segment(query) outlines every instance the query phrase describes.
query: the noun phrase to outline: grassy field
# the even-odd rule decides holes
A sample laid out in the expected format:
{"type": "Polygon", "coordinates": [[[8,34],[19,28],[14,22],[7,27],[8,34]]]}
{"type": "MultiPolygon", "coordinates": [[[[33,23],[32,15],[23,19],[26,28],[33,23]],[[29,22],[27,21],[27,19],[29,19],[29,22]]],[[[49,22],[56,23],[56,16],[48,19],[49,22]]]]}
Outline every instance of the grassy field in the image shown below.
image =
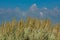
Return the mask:
{"type": "Polygon", "coordinates": [[[58,24],[54,24],[54,25],[50,22],[52,21],[48,19],[46,20],[40,20],[35,18],[31,18],[29,17],[25,20],[27,21],[22,20],[22,19],[19,21],[18,22],[14,19],[13,18],[12,22],[1,23],[3,24],[1,25],[0,26],[0,40],[60,40],[60,30],[59,29],[60,25],[58,24]]]}

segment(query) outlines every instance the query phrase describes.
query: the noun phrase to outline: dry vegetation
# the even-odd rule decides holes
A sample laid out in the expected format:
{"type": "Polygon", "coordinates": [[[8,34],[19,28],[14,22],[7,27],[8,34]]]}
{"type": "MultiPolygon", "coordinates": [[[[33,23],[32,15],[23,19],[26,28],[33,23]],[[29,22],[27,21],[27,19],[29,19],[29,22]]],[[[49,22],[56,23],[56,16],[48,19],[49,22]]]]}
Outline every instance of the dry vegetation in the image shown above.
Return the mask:
{"type": "Polygon", "coordinates": [[[15,19],[13,20],[12,21],[12,22],[1,23],[3,24],[0,26],[0,40],[60,40],[60,32],[59,27],[60,25],[59,24],[53,25],[52,24],[50,20],[49,19],[45,20],[41,20],[34,18],[36,19],[28,17],[26,21],[22,20],[18,21],[18,23],[15,19]]]}

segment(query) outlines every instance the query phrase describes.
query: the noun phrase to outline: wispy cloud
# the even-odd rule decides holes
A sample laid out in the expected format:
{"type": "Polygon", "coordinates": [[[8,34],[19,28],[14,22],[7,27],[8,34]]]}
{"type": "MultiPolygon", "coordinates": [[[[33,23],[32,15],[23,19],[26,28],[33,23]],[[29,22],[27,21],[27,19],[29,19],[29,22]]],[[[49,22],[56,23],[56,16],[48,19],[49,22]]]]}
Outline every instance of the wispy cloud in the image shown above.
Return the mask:
{"type": "Polygon", "coordinates": [[[44,12],[40,12],[40,15],[42,18],[44,14],[42,13],[44,12]]]}
{"type": "Polygon", "coordinates": [[[21,12],[19,7],[16,7],[14,10],[14,12],[19,13],[21,12]]]}
{"type": "Polygon", "coordinates": [[[13,11],[13,9],[9,8],[5,11],[8,13],[12,13],[13,11]]]}
{"type": "Polygon", "coordinates": [[[58,7],[54,7],[56,8],[49,9],[45,12],[48,12],[45,14],[50,15],[56,18],[60,16],[60,9],[58,7]]]}
{"type": "Polygon", "coordinates": [[[32,4],[32,6],[30,7],[30,11],[33,12],[34,12],[38,10],[37,4],[36,3],[32,4]]]}
{"type": "Polygon", "coordinates": [[[4,8],[0,8],[0,14],[5,13],[5,9],[4,8]]]}
{"type": "Polygon", "coordinates": [[[10,14],[11,12],[11,16],[13,13],[13,15],[17,15],[17,17],[20,16],[18,17],[24,16],[25,17],[29,15],[36,16],[36,15],[42,17],[49,16],[50,15],[54,17],[56,17],[60,16],[60,9],[58,9],[58,7],[51,9],[50,9],[46,7],[38,8],[37,4],[35,3],[33,4],[32,4],[28,10],[29,11],[23,11],[19,8],[21,7],[17,7],[13,9],[11,8],[6,9],[2,8],[0,8],[0,14],[6,14],[6,13],[10,14]]]}
{"type": "Polygon", "coordinates": [[[35,4],[33,4],[30,8],[32,11],[37,9],[37,5],[35,4]]]}

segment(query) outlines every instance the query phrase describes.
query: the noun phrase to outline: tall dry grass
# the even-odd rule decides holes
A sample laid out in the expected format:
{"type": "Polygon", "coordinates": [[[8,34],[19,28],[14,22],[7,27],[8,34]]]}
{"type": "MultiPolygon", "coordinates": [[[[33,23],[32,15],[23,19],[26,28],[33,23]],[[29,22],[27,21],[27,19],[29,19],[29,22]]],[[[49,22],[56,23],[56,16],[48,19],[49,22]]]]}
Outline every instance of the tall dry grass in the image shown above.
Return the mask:
{"type": "Polygon", "coordinates": [[[28,17],[26,21],[22,20],[22,19],[17,22],[14,18],[12,21],[12,22],[1,23],[3,24],[0,26],[0,40],[60,40],[60,28],[59,30],[60,25],[58,24],[53,25],[49,19],[45,20],[41,20],[34,18],[32,18],[28,17]]]}

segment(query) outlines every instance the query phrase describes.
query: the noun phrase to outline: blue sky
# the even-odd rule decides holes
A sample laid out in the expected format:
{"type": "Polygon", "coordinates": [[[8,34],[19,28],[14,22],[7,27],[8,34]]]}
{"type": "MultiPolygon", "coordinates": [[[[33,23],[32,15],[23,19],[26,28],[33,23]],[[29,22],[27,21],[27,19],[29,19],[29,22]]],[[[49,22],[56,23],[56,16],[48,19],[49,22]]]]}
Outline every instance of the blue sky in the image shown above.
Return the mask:
{"type": "Polygon", "coordinates": [[[39,8],[45,6],[49,8],[52,8],[56,6],[60,7],[60,0],[0,0],[0,8],[10,8],[8,7],[13,8],[15,8],[17,6],[24,10],[24,9],[28,9],[32,4],[36,3],[37,4],[39,8]]]}
{"type": "Polygon", "coordinates": [[[60,0],[0,0],[0,23],[3,21],[11,21],[12,19],[12,18],[16,17],[17,20],[21,18],[25,19],[27,16],[35,17],[40,18],[50,18],[52,21],[58,23],[56,22],[60,22],[60,0]]]}

